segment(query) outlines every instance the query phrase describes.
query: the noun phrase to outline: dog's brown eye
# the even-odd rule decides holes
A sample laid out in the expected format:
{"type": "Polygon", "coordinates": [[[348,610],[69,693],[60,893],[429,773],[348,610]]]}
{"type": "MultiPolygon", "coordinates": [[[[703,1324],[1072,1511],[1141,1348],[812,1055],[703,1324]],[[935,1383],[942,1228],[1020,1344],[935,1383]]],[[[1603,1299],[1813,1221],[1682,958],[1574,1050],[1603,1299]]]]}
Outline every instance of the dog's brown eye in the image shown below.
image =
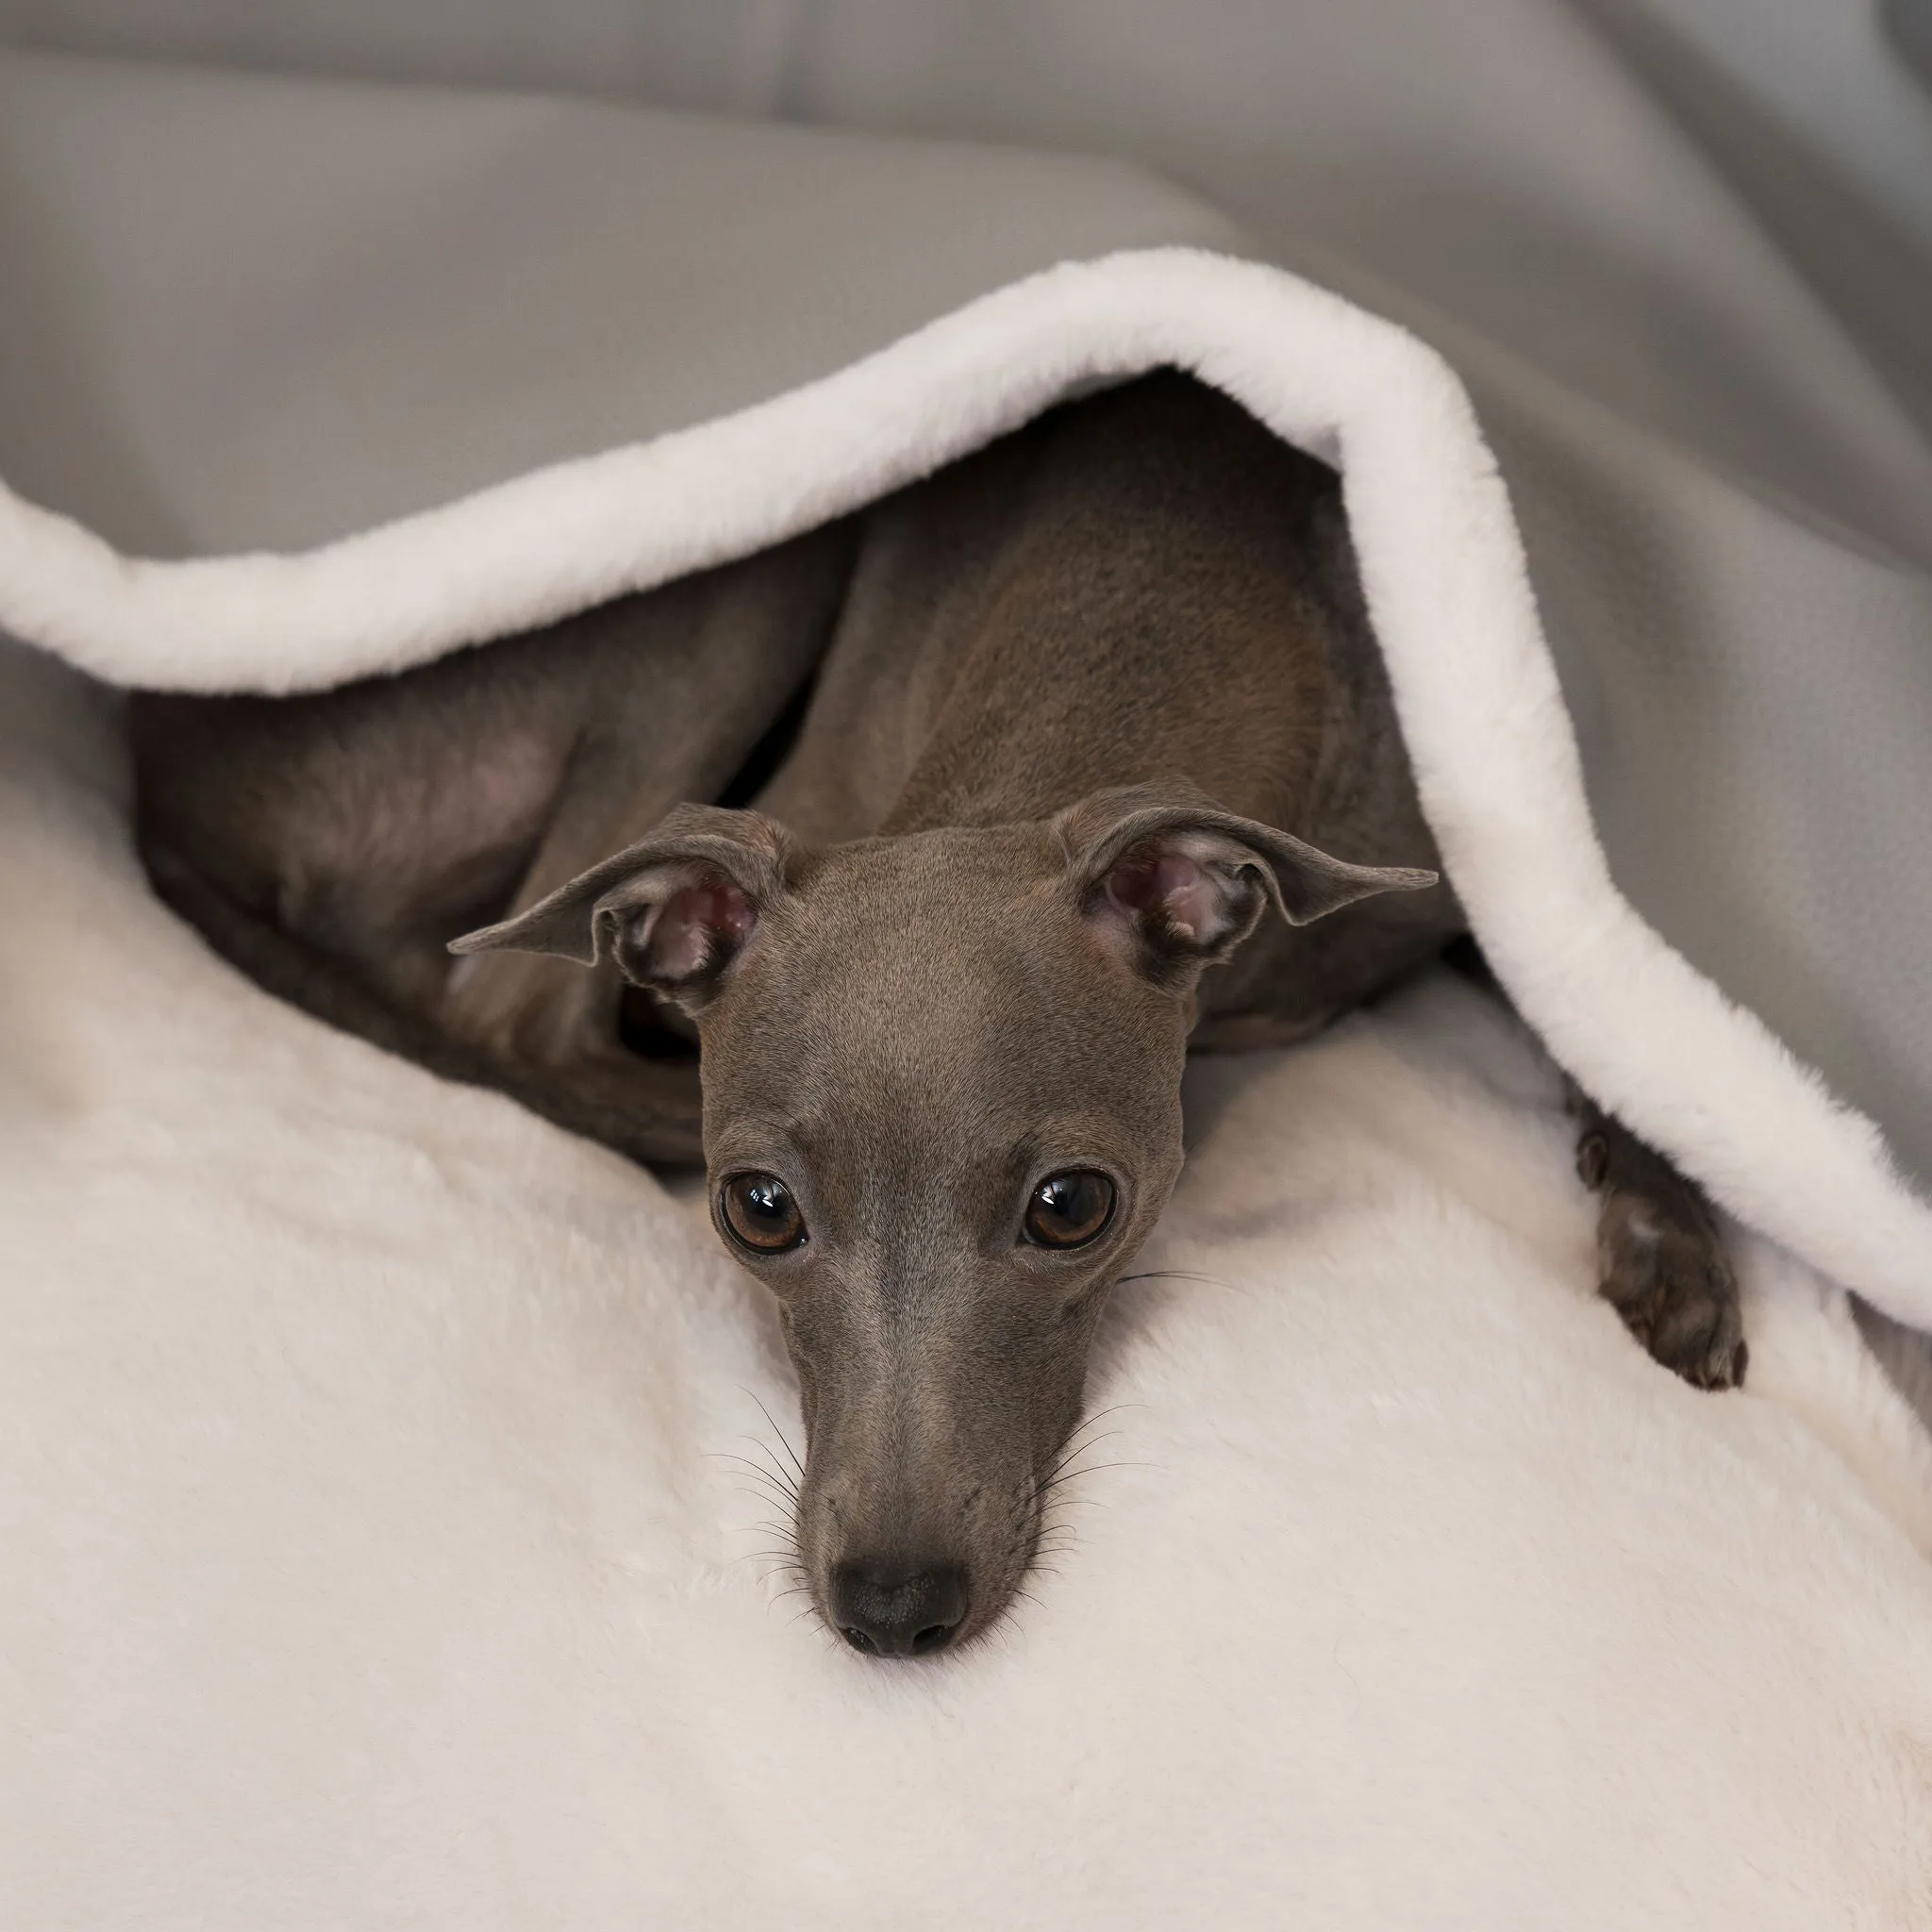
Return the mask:
{"type": "Polygon", "coordinates": [[[766,1173],[746,1173],[732,1176],[723,1185],[720,1197],[721,1216],[729,1234],[741,1245],[758,1254],[776,1254],[798,1246],[808,1238],[803,1217],[789,1188],[776,1176],[766,1173]]]}
{"type": "Polygon", "coordinates": [[[1028,1202],[1024,1225],[1025,1238],[1034,1244],[1053,1248],[1070,1248],[1083,1245],[1097,1238],[1110,1223],[1115,1204],[1114,1184],[1103,1174],[1090,1170],[1074,1170],[1050,1176],[1037,1186],[1028,1202]]]}

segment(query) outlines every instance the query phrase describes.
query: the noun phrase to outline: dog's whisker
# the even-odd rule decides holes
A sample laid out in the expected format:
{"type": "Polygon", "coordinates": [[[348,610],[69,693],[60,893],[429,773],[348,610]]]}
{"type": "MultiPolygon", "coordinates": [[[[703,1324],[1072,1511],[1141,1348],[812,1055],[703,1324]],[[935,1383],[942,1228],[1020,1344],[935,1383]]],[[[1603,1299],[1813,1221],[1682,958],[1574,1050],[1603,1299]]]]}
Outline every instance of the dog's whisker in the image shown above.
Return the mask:
{"type": "Polygon", "coordinates": [[[1113,1403],[1084,1417],[1071,1433],[1066,1443],[1062,1445],[1062,1451],[1081,1438],[1086,1432],[1110,1417],[1129,1409],[1146,1407],[1144,1404],[1134,1402],[1113,1403]]]}
{"type": "Polygon", "coordinates": [[[764,1457],[766,1465],[778,1481],[795,1491],[802,1475],[796,1475],[778,1460],[769,1445],[762,1439],[748,1435],[738,1438],[756,1449],[764,1457]]]}
{"type": "Polygon", "coordinates": [[[754,1391],[744,1391],[757,1405],[786,1452],[796,1472],[797,1479],[802,1482],[805,1476],[805,1465],[792,1448],[785,1432],[776,1422],[762,1400],[754,1391]]]}
{"type": "Polygon", "coordinates": [[[771,1468],[762,1462],[755,1462],[746,1455],[727,1455],[714,1448],[710,1456],[720,1462],[735,1462],[739,1474],[758,1477],[758,1481],[773,1484],[789,1495],[793,1492],[771,1473],[771,1468]]]}
{"type": "Polygon", "coordinates": [[[772,1469],[744,1457],[728,1455],[721,1452],[709,1452],[715,1459],[722,1459],[736,1464],[740,1474],[755,1479],[772,1490],[790,1504],[795,1504],[798,1499],[797,1488],[787,1480],[781,1473],[774,1474],[772,1469]]]}
{"type": "Polygon", "coordinates": [[[1049,1476],[1058,1474],[1073,1467],[1078,1466],[1080,1457],[1099,1451],[1107,1441],[1124,1440],[1125,1431],[1112,1430],[1090,1438],[1068,1454],[1058,1458],[1051,1466],[1048,1472],[1049,1476]]]}
{"type": "Polygon", "coordinates": [[[1078,1457],[1091,1451],[1097,1453],[1102,1443],[1111,1438],[1102,1437],[1082,1447],[1075,1456],[1052,1465],[1043,1476],[1038,1479],[1035,1493],[1036,1497],[1043,1494],[1055,1485],[1074,1477],[1086,1469],[1100,1466],[1080,1461],[1078,1457]]]}
{"type": "MultiPolygon", "coordinates": [[[[725,1525],[730,1533],[738,1535],[763,1534],[794,1541],[797,1535],[795,1522],[789,1515],[776,1518],[764,1518],[725,1525]]],[[[741,1489],[738,1492],[757,1505],[770,1507],[774,1499],[763,1492],[741,1489]]]]}
{"type": "Polygon", "coordinates": [[[1075,1457],[1052,1465],[1041,1477],[1037,1478],[1034,1492],[1035,1498],[1044,1495],[1052,1487],[1079,1474],[1083,1470],[1103,1466],[1078,1460],[1079,1457],[1091,1452],[1098,1453],[1107,1438],[1102,1438],[1082,1448],[1075,1457]]]}
{"type": "Polygon", "coordinates": [[[754,1497],[768,1507],[774,1507],[786,1517],[795,1517],[798,1507],[798,1499],[795,1494],[784,1490],[767,1477],[754,1487],[739,1487],[739,1493],[754,1497]]]}
{"type": "MultiPolygon", "coordinates": [[[[1083,1428],[1069,1439],[1058,1453],[1054,1466],[1059,1466],[1096,1442],[1114,1439],[1125,1433],[1122,1428],[1104,1430],[1096,1434],[1087,1434],[1083,1428]]],[[[1094,1418],[1096,1423],[1104,1418],[1094,1418]]]]}
{"type": "Polygon", "coordinates": [[[1041,1494],[1075,1478],[1098,1474],[1106,1471],[1128,1468],[1157,1468],[1160,1465],[1145,1461],[1124,1459],[1095,1465],[1089,1465],[1058,1474],[1041,1487],[1041,1494]]]}
{"type": "Polygon", "coordinates": [[[790,1476],[774,1475],[772,1465],[728,1452],[705,1452],[708,1458],[727,1461],[736,1464],[741,1469],[759,1474],[765,1480],[778,1482],[790,1488],[790,1476]]]}
{"type": "MultiPolygon", "coordinates": [[[[764,1470],[788,1486],[795,1486],[796,1479],[787,1468],[774,1457],[768,1446],[757,1439],[746,1436],[738,1439],[759,1452],[758,1457],[739,1456],[734,1458],[764,1470]]],[[[733,1452],[708,1452],[721,1458],[732,1456],[733,1452]]]]}
{"type": "Polygon", "coordinates": [[[1158,1279],[1174,1279],[1212,1286],[1237,1292],[1241,1291],[1238,1284],[1222,1278],[1191,1271],[1172,1269],[1154,1269],[1140,1271],[1118,1277],[1116,1286],[1141,1281],[1158,1279]]]}
{"type": "Polygon", "coordinates": [[[751,1498],[768,1507],[775,1506],[788,1517],[795,1514],[795,1498],[774,1486],[768,1477],[761,1482],[755,1481],[756,1471],[739,1473],[741,1479],[731,1486],[735,1493],[751,1498]]]}
{"type": "Polygon", "coordinates": [[[734,1493],[746,1497],[768,1507],[775,1504],[789,1513],[795,1511],[796,1499],[767,1485],[756,1488],[747,1487],[742,1483],[733,1485],[734,1493]]]}

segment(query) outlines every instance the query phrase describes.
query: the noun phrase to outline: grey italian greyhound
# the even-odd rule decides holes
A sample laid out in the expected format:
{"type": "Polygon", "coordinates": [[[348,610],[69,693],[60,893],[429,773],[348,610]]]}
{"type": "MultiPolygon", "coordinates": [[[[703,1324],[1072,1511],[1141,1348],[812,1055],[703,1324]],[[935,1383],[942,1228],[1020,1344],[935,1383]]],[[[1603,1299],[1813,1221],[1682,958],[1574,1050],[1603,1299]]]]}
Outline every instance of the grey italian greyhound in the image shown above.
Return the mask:
{"type": "MultiPolygon", "coordinates": [[[[825,1623],[865,1653],[903,1657],[959,1645],[996,1621],[1032,1561],[1046,1487],[1079,1419],[1088,1348],[1109,1291],[1161,1213],[1181,1166],[1185,1054],[1300,1041],[1441,952],[1465,925],[1424,821],[1355,570],[1337,477],[1205,386],[1167,372],[1074,403],[866,511],[757,557],[408,674],[299,699],[142,697],[133,708],[142,850],[158,891],[246,973],[309,1011],[452,1076],[498,1087],[561,1124],[656,1165],[704,1164],[719,1238],[776,1297],[809,1445],[794,1506],[797,1560],[825,1623]]],[[[1655,1357],[1702,1388],[1730,1387],[1745,1369],[1736,1289],[1708,1205],[1696,1188],[1580,1096],[1579,1170],[1600,1195],[1602,1290],[1655,1357]]]]}

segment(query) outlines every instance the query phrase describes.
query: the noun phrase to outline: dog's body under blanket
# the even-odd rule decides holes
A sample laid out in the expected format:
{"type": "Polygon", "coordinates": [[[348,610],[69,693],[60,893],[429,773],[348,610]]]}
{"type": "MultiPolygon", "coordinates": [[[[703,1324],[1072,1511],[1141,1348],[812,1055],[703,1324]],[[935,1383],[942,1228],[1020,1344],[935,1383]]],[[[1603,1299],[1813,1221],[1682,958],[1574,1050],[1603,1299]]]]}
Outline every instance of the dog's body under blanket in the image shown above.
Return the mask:
{"type": "MultiPolygon", "coordinates": [[[[143,848],[163,893],[272,991],[435,1068],[510,1091],[552,1117],[651,1162],[710,1162],[724,1235],[756,1258],[805,1244],[797,1177],[781,1184],[730,1114],[785,1114],[784,1075],[854,1024],[891,1041],[887,1060],[973,1061],[931,1016],[964,1000],[992,1049],[946,1103],[1024,1149],[1052,1136],[1024,1107],[1067,1120],[1093,1083],[1151,1143],[1137,1186],[1101,1172],[1109,1129],[1089,1124],[1066,1142],[1104,1151],[1038,1181],[1019,1245],[1084,1248],[1116,1221],[1114,1251],[1044,1339],[1027,1330],[990,1370],[983,1326],[940,1350],[973,1358],[900,1431],[944,1440],[942,1487],[998,1500],[993,1521],[961,1531],[920,1503],[878,1507],[891,1526],[853,1532],[853,1489],[819,1475],[818,1446],[857,1343],[850,1319],[788,1322],[815,1451],[797,1507],[807,1546],[821,1501],[846,1557],[806,1563],[829,1619],[867,1647],[897,1648],[909,1633],[828,1607],[829,1577],[974,1574],[975,1610],[919,1625],[935,1643],[996,1615],[1031,1558],[1042,1495],[1078,1415],[1084,1354],[1107,1291],[1153,1224],[1177,1171],[1178,1058],[1143,1104],[1105,1059],[1164,1068],[1171,1008],[1196,1046],[1258,1046],[1301,1041],[1438,954],[1464,921],[1437,864],[1357,577],[1336,475],[1199,383],[1169,373],[1071,405],[881,505],[748,560],[405,677],[297,700],[137,698],[134,723],[143,848]],[[1071,862],[1075,914],[1058,940],[1019,935],[976,952],[1027,876],[1026,826],[1051,846],[1035,897],[1071,862]],[[698,1070],[697,1031],[752,935],[769,985],[740,994],[730,1074],[698,1070]],[[1030,1401],[999,1430],[1009,1470],[959,1445],[1033,1376],[1030,1401]],[[769,872],[817,908],[791,935],[751,879],[769,872]],[[841,970],[891,989],[891,1010],[861,1021],[841,970]],[[850,961],[940,904],[931,949],[894,934],[861,970],[850,961]],[[447,941],[490,920],[477,942],[523,949],[448,964],[447,941]],[[1021,1013],[1044,1003],[1065,1024],[1033,1039],[1021,1013]],[[645,841],[661,820],[691,835],[674,853],[645,841]],[[687,800],[727,808],[689,825],[665,814],[687,800]],[[1096,932],[1124,938],[1135,970],[1121,974],[1096,932]],[[1001,1117],[1009,1059],[1030,1099],[1001,1117]],[[649,899],[633,883],[671,867],[675,881],[649,899]],[[874,853],[910,854],[909,890],[874,853]],[[969,854],[972,835],[1017,846],[969,854]]],[[[1699,1385],[1727,1387],[1744,1369],[1735,1283],[1702,1193],[1586,1103],[1585,1177],[1603,1190],[1604,1290],[1656,1356],[1699,1385]]],[[[868,1198],[901,1095],[849,1055],[793,1113],[864,1118],[875,1138],[815,1157],[868,1198]]],[[[909,1190],[969,1190],[972,1149],[935,1149],[909,1190]]],[[[903,1472],[919,1458],[896,1437],[850,1450],[858,1465],[903,1472]]],[[[875,1250],[904,1209],[874,1203],[858,1218],[875,1250]]],[[[919,1294],[895,1281],[884,1326],[902,1332],[919,1294]]]]}
{"type": "MultiPolygon", "coordinates": [[[[1105,787],[1191,778],[1226,809],[1369,863],[1432,868],[1437,863],[1359,595],[1335,475],[1195,383],[1171,376],[1069,407],[869,510],[752,558],[417,671],[291,701],[136,695],[133,713],[145,852],[166,892],[244,965],[298,1004],[453,1074],[507,1088],[539,1110],[653,1164],[698,1165],[704,1155],[693,1031],[674,1011],[629,990],[613,959],[586,975],[541,956],[481,958],[450,972],[449,938],[532,905],[596,860],[637,841],[680,801],[756,805],[816,845],[938,824],[986,825],[1041,817],[1105,787]],[[1016,745],[1000,684],[1020,691],[1031,743],[1016,745]]],[[[1445,883],[1424,894],[1374,897],[1307,928],[1274,922],[1203,982],[1195,1045],[1277,1044],[1306,1036],[1434,955],[1463,922],[1445,883]]]]}

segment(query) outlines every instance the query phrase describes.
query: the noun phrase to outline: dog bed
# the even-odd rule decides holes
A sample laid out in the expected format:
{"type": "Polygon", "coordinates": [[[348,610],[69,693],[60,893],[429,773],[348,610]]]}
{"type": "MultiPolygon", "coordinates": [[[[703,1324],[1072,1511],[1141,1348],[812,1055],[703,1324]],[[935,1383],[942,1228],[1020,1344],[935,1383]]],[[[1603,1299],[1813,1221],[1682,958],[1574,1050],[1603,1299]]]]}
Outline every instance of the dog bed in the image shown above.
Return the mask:
{"type": "MultiPolygon", "coordinates": [[[[1714,730],[1738,798],[1664,760],[1610,761],[1634,674],[1577,506],[1615,491],[1622,444],[1607,431],[1581,462],[1561,408],[1504,425],[1563,672],[1559,684],[1504,486],[1459,383],[1411,337],[1243,253],[1216,215],[1131,169],[606,109],[16,58],[0,65],[8,353],[0,400],[0,620],[25,643],[4,659],[6,1311],[1,1904],[18,1924],[1924,1924],[1932,1868],[1932,1449],[1857,1338],[1845,1292],[1932,1327],[1932,1214],[1857,1095],[1923,1174],[1923,1030],[1874,1051],[1914,908],[1820,940],[1829,854],[1754,792],[1790,691],[1727,717],[1727,659],[1666,670],[1714,730]],[[1368,595],[1443,858],[1514,1003],[1564,1065],[1704,1183],[1736,1219],[1754,1362],[1746,1394],[1700,1397],[1653,1367],[1591,1294],[1591,1227],[1547,1059],[1498,1008],[1437,976],[1296,1055],[1200,1064],[1191,1075],[1191,1165],[1139,1281],[1123,1289],[1095,1361],[1093,1449],[1046,1574],[991,1643],[934,1667],[886,1672],[843,1653],[779,1593],[758,1468],[797,1425],[768,1308],[719,1252],[696,1205],[488,1094],[446,1087],[258,994],[152,901],[129,841],[109,683],[287,691],[404,666],[775,541],[969,451],[1067,393],[1166,362],[1188,366],[1341,469],[1368,595]],[[1660,792],[1689,827],[1656,914],[1806,939],[1801,975],[1699,972],[1615,885],[1593,826],[1650,823],[1660,792]]],[[[1683,477],[1645,497],[1673,528],[1736,535],[1717,604],[1774,549],[1796,595],[1907,627],[1913,606],[1815,535],[1773,544],[1774,512],[1683,477]]],[[[1872,866],[1916,852],[1909,792],[1847,797],[1872,866]]],[[[1858,699],[1882,741],[1914,672],[1876,653],[1858,699]]]]}

